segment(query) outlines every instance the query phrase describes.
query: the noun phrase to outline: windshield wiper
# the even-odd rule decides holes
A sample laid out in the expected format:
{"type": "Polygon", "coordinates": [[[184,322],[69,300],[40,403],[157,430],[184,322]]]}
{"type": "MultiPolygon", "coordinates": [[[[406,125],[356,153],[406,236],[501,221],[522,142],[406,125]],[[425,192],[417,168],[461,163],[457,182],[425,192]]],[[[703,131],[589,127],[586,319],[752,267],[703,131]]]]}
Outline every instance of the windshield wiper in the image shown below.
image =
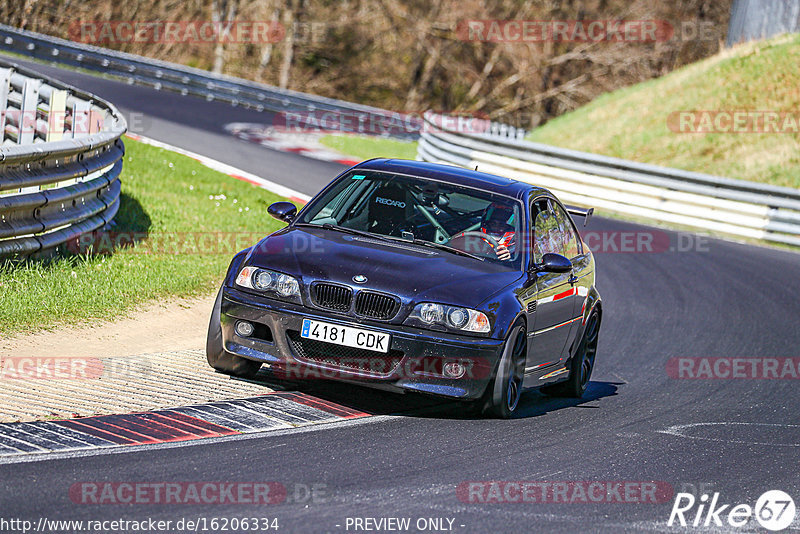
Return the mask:
{"type": "Polygon", "coordinates": [[[483,261],[486,259],[484,258],[450,246],[416,238],[409,242],[412,242],[418,245],[433,248],[450,252],[455,254],[464,256],[483,261]]]}
{"type": "Polygon", "coordinates": [[[483,261],[485,258],[471,254],[462,250],[442,244],[416,238],[412,239],[401,238],[383,235],[336,225],[329,223],[318,224],[299,222],[294,226],[316,227],[364,237],[377,239],[388,242],[411,243],[425,247],[437,249],[483,261]]]}
{"type": "Polygon", "coordinates": [[[378,239],[389,241],[389,238],[380,234],[375,234],[370,232],[341,226],[328,223],[318,224],[301,222],[295,224],[295,226],[320,227],[329,230],[337,231],[353,235],[378,239]]]}

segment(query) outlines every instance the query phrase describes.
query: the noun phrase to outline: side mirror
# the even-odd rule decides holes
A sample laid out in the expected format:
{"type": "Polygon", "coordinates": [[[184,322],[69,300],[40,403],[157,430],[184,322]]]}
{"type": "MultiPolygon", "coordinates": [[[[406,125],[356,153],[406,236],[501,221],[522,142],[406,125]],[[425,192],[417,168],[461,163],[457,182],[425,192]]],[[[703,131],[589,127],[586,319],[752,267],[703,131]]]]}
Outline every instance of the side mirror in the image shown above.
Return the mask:
{"type": "Polygon", "coordinates": [[[297,208],[293,203],[282,201],[271,204],[268,208],[268,213],[276,219],[289,223],[294,219],[297,213],[297,208]]]}
{"type": "Polygon", "coordinates": [[[546,253],[542,258],[542,262],[533,266],[532,272],[541,272],[564,273],[571,271],[573,266],[569,259],[562,255],[554,253],[546,253]]]}

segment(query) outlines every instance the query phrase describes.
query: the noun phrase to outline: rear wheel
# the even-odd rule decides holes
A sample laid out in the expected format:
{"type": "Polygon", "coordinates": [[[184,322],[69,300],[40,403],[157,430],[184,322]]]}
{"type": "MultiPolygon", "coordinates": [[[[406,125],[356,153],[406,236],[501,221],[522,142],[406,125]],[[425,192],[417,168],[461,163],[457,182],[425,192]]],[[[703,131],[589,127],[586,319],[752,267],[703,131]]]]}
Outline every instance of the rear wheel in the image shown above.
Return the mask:
{"type": "Polygon", "coordinates": [[[541,389],[545,394],[555,396],[581,398],[586,391],[594,366],[597,349],[597,344],[600,325],[600,313],[595,309],[591,313],[585,327],[583,337],[576,353],[571,360],[569,377],[566,381],[541,389]]]}
{"type": "Polygon", "coordinates": [[[493,380],[489,385],[482,400],[483,412],[488,416],[505,419],[510,418],[517,407],[521,396],[524,375],[526,356],[526,336],[525,329],[521,324],[517,324],[511,331],[506,341],[502,357],[498,365],[497,372],[493,380]]]}
{"type": "Polygon", "coordinates": [[[206,349],[208,364],[217,371],[236,377],[250,379],[255,376],[261,367],[261,363],[256,361],[246,359],[224,351],[220,315],[222,296],[222,289],[220,289],[214,304],[210,320],[208,332],[206,349]]]}

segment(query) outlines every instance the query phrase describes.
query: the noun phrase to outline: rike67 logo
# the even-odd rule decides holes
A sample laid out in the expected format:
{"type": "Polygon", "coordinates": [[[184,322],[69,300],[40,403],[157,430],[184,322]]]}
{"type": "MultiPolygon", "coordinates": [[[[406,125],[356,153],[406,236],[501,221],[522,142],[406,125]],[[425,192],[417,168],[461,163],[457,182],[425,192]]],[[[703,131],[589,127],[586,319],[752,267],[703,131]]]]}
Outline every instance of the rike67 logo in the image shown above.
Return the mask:
{"type": "Polygon", "coordinates": [[[748,504],[723,504],[720,500],[720,493],[714,493],[712,497],[704,493],[698,500],[692,493],[677,493],[668,522],[668,526],[679,525],[685,527],[745,527],[753,518],[764,528],[771,531],[780,531],[789,527],[794,520],[796,512],[795,504],[791,496],[781,490],[770,490],[760,496],[753,508],[748,504]]]}

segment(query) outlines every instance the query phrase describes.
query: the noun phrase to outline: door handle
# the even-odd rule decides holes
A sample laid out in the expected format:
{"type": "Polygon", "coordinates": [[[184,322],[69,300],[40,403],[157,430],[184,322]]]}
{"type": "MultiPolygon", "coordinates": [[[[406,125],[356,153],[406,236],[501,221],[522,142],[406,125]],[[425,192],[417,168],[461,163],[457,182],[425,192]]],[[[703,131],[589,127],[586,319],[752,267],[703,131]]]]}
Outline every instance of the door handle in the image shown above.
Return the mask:
{"type": "Polygon", "coordinates": [[[568,280],[570,284],[574,284],[580,279],[573,274],[571,274],[568,280]]]}

